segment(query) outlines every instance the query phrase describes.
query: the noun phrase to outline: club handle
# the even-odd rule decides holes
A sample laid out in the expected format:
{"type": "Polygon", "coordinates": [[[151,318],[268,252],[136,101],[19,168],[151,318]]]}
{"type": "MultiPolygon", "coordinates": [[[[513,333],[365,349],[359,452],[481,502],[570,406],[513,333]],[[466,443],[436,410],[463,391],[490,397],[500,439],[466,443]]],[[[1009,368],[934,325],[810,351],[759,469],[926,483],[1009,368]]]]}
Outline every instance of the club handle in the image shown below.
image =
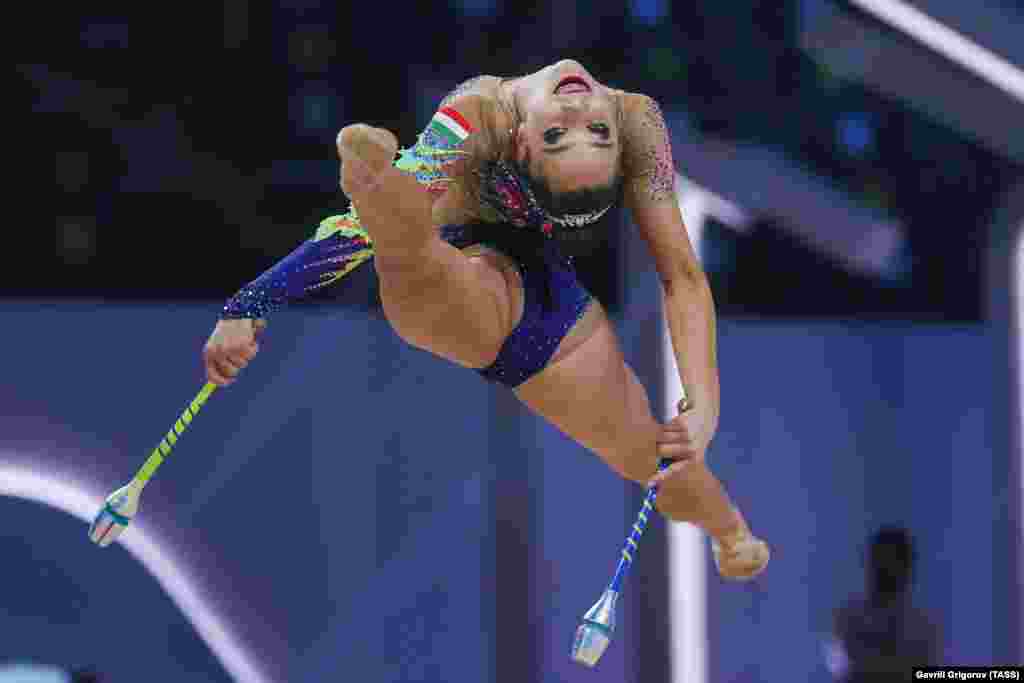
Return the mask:
{"type": "MultiPolygon", "coordinates": [[[[609,588],[617,593],[621,591],[622,584],[633,562],[633,554],[637,551],[639,542],[646,528],[649,518],[649,514],[653,512],[654,506],[658,493],[658,485],[649,487],[640,511],[621,552],[621,556],[615,573],[609,588]]],[[[666,470],[674,461],[669,458],[662,458],[659,462],[659,470],[666,470]]]]}
{"type": "MultiPolygon", "coordinates": [[[[658,485],[649,487],[642,505],[641,509],[621,552],[621,557],[609,588],[619,593],[622,584],[633,562],[633,554],[638,549],[638,545],[648,523],[649,515],[653,511],[658,492],[658,485]]],[[[683,385],[681,398],[676,407],[680,414],[688,411],[693,408],[693,403],[690,398],[685,386],[683,385]]],[[[658,467],[659,471],[663,471],[673,464],[675,460],[668,458],[660,458],[658,467]]]]}
{"type": "Polygon", "coordinates": [[[136,474],[133,481],[144,487],[170,452],[180,436],[185,430],[202,407],[217,388],[217,385],[208,381],[185,409],[136,474]]]}

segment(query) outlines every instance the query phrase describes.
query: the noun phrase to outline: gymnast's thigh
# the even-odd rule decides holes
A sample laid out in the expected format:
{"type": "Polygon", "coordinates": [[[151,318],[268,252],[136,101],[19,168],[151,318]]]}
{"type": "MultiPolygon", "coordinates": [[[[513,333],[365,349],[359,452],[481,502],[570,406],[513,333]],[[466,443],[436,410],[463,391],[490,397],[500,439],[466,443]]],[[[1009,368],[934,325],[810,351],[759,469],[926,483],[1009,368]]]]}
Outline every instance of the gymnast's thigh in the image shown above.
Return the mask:
{"type": "Polygon", "coordinates": [[[461,250],[438,238],[429,245],[425,257],[433,262],[431,277],[411,277],[406,280],[394,273],[380,280],[381,297],[385,314],[394,330],[407,343],[466,367],[477,368],[489,366],[497,356],[502,345],[522,315],[523,291],[517,268],[510,259],[489,249],[474,245],[461,250]]]}
{"type": "MultiPolygon", "coordinates": [[[[582,445],[598,454],[610,467],[627,479],[644,482],[656,471],[656,440],[659,426],[652,413],[646,392],[625,360],[610,321],[598,307],[600,318],[587,338],[566,354],[562,355],[542,371],[515,389],[516,395],[525,405],[582,445]]],[[[596,300],[591,306],[600,307],[596,300]]]]}

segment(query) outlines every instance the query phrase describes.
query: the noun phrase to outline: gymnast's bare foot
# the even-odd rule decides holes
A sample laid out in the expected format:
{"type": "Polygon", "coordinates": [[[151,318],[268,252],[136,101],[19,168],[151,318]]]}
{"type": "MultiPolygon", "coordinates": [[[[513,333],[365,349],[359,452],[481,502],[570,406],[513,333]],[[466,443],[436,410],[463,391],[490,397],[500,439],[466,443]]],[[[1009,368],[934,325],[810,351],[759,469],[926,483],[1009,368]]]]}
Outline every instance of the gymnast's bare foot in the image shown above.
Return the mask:
{"type": "Polygon", "coordinates": [[[727,579],[738,580],[749,580],[761,573],[765,568],[770,558],[770,551],[768,545],[762,540],[754,536],[749,530],[745,528],[735,534],[721,539],[712,539],[711,543],[714,559],[720,575],[727,579]]]}
{"type": "Polygon", "coordinates": [[[351,190],[367,189],[373,185],[381,172],[390,167],[398,148],[397,138],[389,131],[385,129],[372,127],[365,124],[357,123],[345,127],[338,135],[337,144],[339,155],[342,161],[341,185],[343,190],[351,196],[351,190]]]}

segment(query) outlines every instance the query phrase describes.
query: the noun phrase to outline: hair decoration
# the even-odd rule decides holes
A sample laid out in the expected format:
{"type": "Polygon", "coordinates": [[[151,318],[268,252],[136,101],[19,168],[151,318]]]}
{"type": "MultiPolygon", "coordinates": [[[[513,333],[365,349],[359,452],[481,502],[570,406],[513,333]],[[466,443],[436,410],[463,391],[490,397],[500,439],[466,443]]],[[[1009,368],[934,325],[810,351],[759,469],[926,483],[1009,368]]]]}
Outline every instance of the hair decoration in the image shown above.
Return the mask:
{"type": "Polygon", "coordinates": [[[500,214],[503,219],[516,226],[538,229],[548,237],[552,237],[555,225],[564,227],[577,228],[597,222],[607,213],[611,205],[600,210],[581,214],[569,214],[561,216],[553,216],[540,205],[526,178],[516,168],[501,159],[485,164],[481,171],[481,200],[500,214]]]}

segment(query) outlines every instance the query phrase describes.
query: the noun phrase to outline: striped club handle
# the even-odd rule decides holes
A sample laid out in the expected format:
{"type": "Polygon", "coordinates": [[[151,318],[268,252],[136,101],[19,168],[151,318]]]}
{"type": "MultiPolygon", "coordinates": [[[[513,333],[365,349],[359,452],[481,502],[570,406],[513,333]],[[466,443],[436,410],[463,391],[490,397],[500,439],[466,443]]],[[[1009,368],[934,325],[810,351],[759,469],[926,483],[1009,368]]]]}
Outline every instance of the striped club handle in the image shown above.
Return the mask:
{"type": "MultiPolygon", "coordinates": [[[[648,515],[652,512],[658,493],[658,486],[653,486],[649,488],[636,521],[633,525],[631,532],[622,549],[620,559],[616,571],[609,588],[617,593],[621,591],[622,584],[633,562],[633,554],[637,551],[639,542],[646,528],[648,521],[648,515]]],[[[666,469],[674,462],[670,459],[664,458],[659,461],[659,470],[666,469]]]]}
{"type": "MultiPolygon", "coordinates": [[[[609,588],[617,593],[621,591],[622,584],[633,562],[633,554],[637,551],[639,542],[646,528],[648,521],[648,515],[653,511],[653,507],[658,495],[658,486],[653,486],[649,488],[636,521],[633,525],[631,532],[623,547],[616,571],[609,588]]],[[[682,396],[677,405],[678,413],[684,413],[694,406],[684,385],[682,391],[682,396]]],[[[662,458],[659,462],[659,471],[665,470],[675,462],[672,458],[662,458]]]]}
{"type": "Polygon", "coordinates": [[[150,455],[134,477],[134,481],[142,486],[147,483],[168,455],[180,436],[185,430],[202,407],[218,386],[208,381],[197,395],[185,409],[181,415],[150,455]]]}

